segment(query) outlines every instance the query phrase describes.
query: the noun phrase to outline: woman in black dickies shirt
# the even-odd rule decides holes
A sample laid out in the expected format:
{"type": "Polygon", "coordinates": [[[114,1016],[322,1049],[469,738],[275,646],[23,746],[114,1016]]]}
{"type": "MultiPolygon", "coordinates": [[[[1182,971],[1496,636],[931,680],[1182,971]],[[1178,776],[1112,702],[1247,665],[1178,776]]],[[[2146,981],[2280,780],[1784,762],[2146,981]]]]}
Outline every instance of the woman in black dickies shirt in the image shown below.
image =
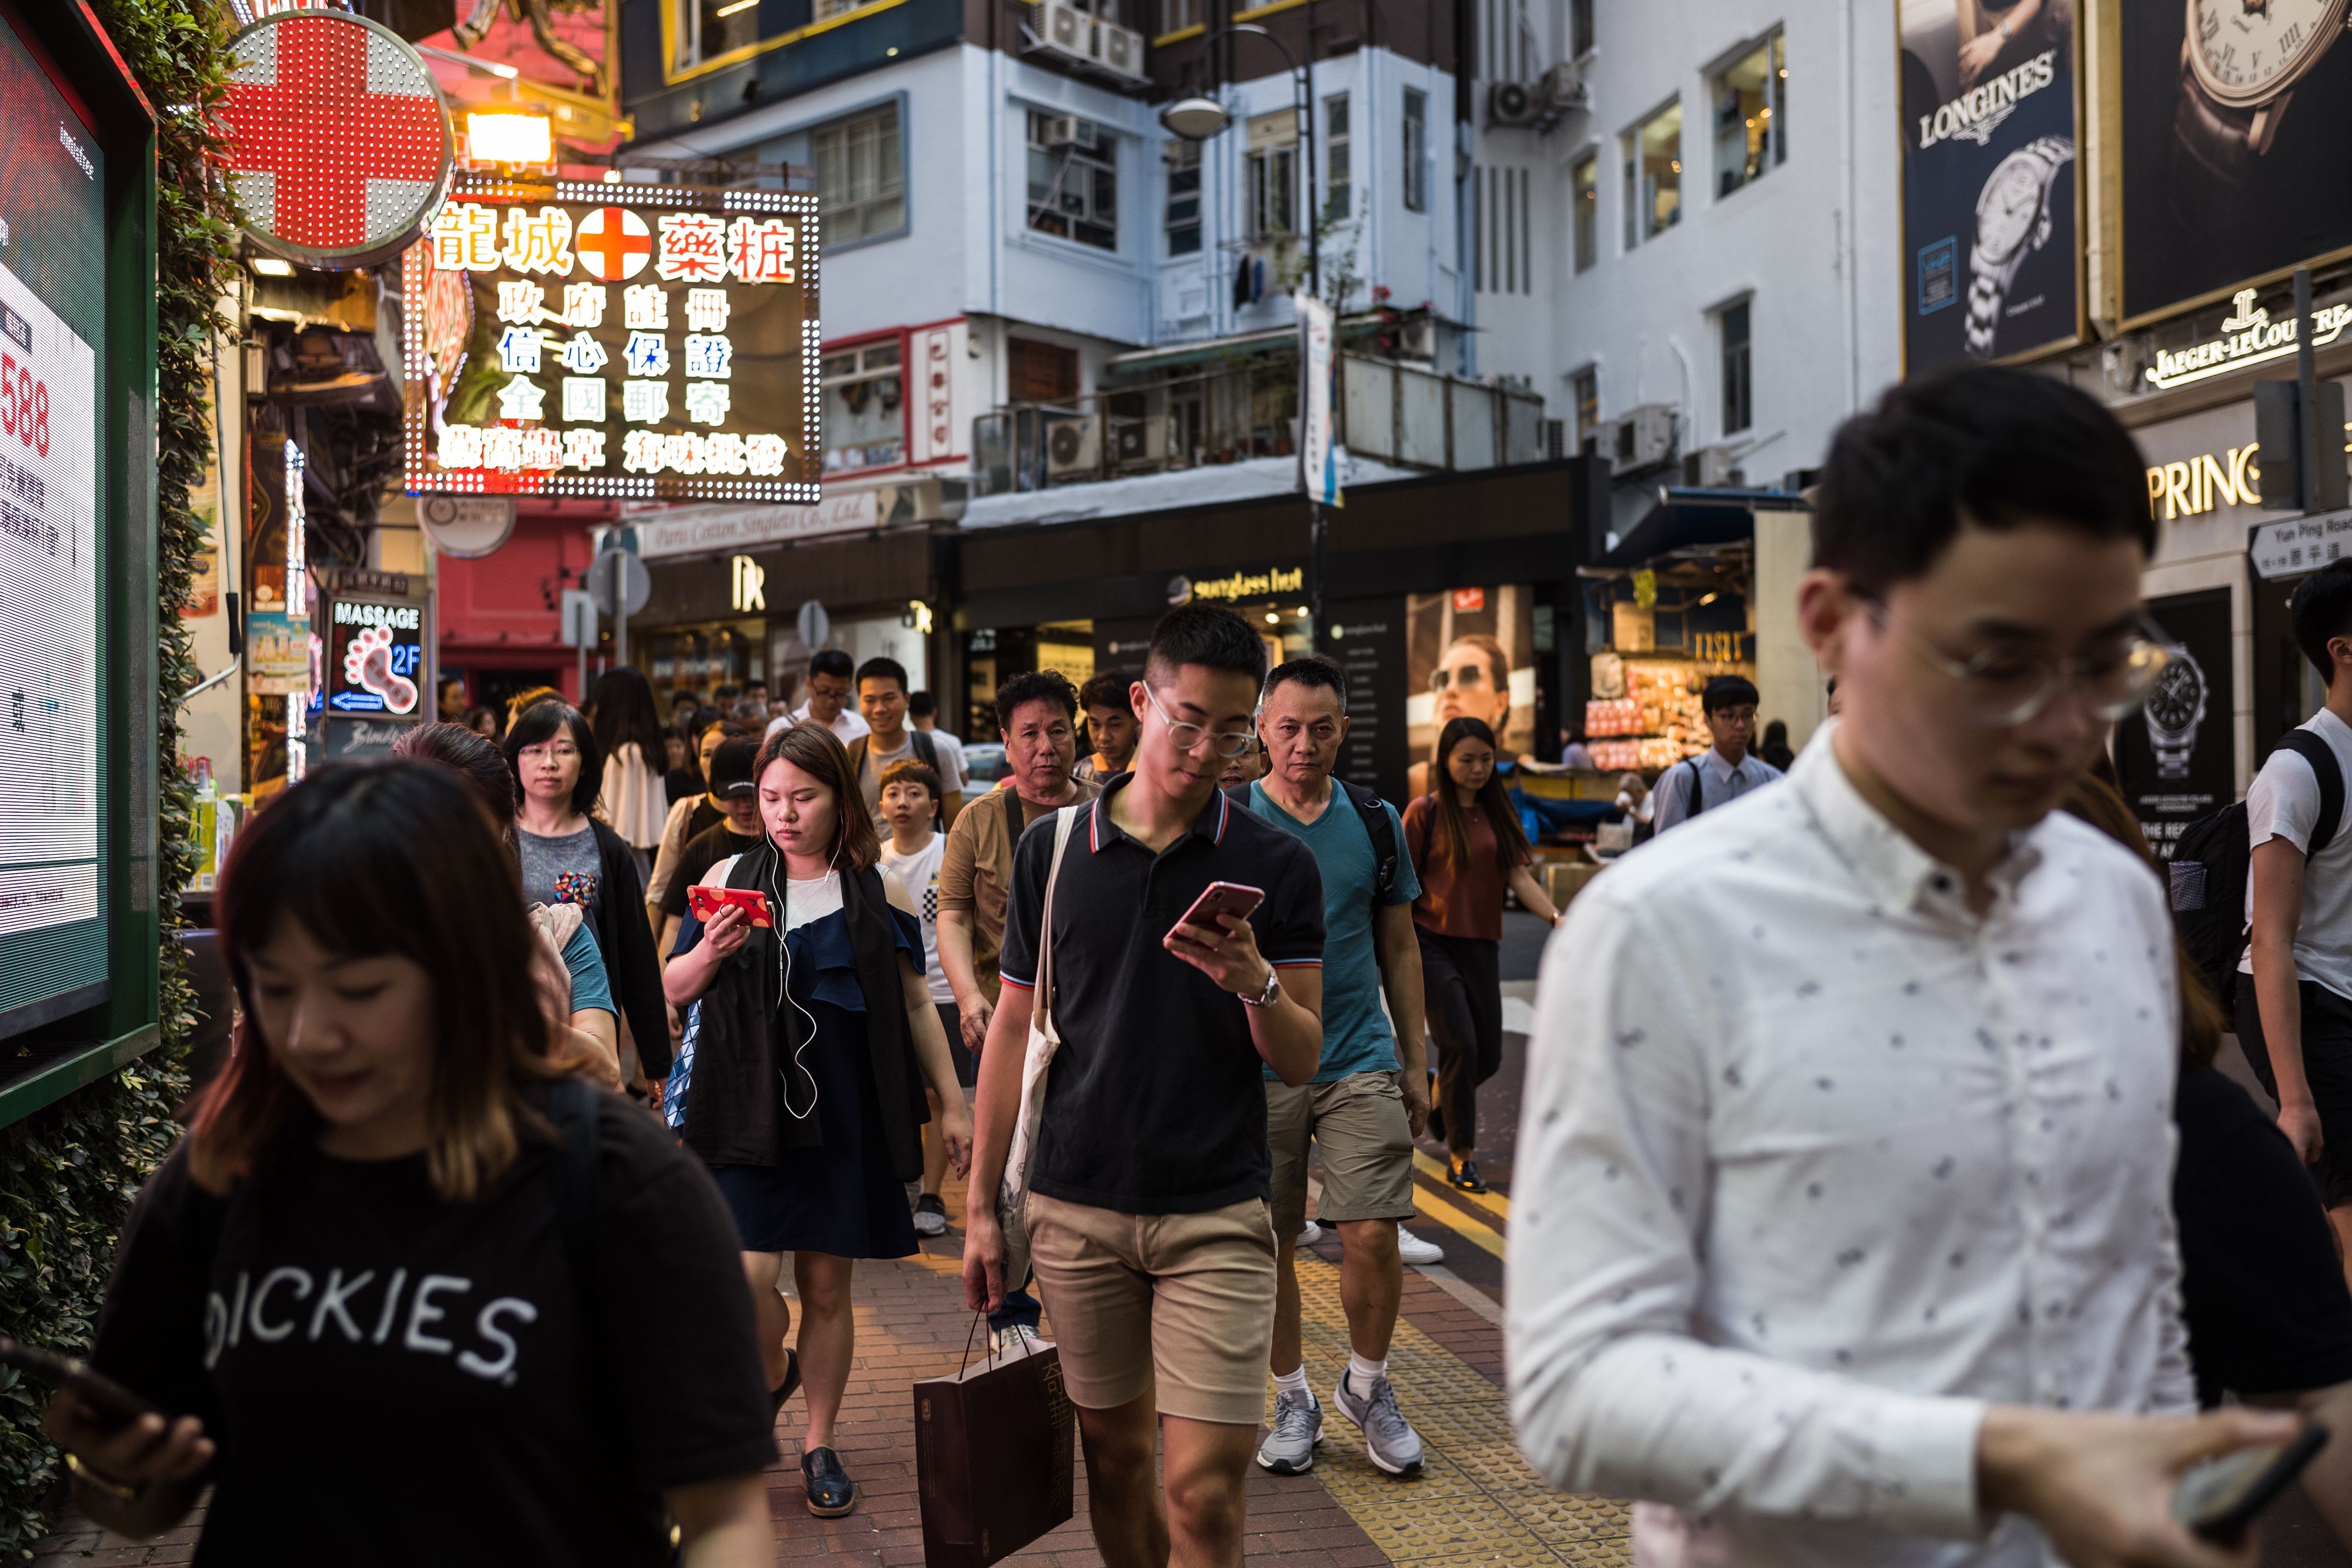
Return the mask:
{"type": "Polygon", "coordinates": [[[162,1412],[110,1432],[71,1391],[51,1403],[46,1426],[68,1453],[79,1503],[105,1527],[142,1537],[173,1527],[211,1483],[197,1564],[642,1564],[669,1562],[665,1507],[680,1527],[688,1568],[750,1568],[773,1561],[762,1470],[776,1450],[730,1226],[709,1179],[650,1116],[543,1061],[545,1028],[514,866],[467,786],[436,767],[398,761],[323,769],[289,790],[240,834],[221,885],[221,945],[243,1007],[232,1061],[195,1103],[190,1132],[143,1190],[126,1227],[92,1361],[162,1412]]]}

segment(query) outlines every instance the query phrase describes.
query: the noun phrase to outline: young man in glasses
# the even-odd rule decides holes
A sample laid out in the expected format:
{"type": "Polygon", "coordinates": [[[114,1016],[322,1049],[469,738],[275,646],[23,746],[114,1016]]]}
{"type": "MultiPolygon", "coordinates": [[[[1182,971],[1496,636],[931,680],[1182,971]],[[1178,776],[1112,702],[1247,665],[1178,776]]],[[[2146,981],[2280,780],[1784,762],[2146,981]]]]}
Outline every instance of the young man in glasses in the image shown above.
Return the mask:
{"type": "Polygon", "coordinates": [[[2180,1052],[2174,938],[2163,888],[2139,860],[2056,807],[2163,668],[2137,601],[2154,538],[2140,455],[2109,413],[2053,377],[1975,367],[1898,388],[1841,432],[1823,472],[1799,622],[1843,699],[1843,717],[1776,788],[1711,812],[1612,871],[1575,904],[1544,966],[1518,1148],[1507,1328],[1512,1397],[1522,1450],[1555,1486],[1633,1499],[1636,1558],[1659,1564],[2150,1564],[2214,1568],[2252,1559],[2192,1538],[2169,1511],[2175,1482],[2198,1459],[2293,1434],[2293,1417],[2235,1409],[2198,1417],[2178,1309],[2169,1110],[2180,1052]]]}
{"type": "MultiPolygon", "coordinates": [[[[1109,1568],[1241,1563],[1244,1478],[1263,1403],[1276,1291],[1264,1068],[1292,1086],[1308,1082],[1319,1066],[1323,900],[1316,860],[1304,843],[1230,800],[1216,786],[1228,760],[1247,748],[1266,655],[1255,630],[1229,610],[1191,605],[1163,617],[1129,702],[1141,731],[1131,769],[1073,818],[1055,875],[1056,828],[1041,820],[1018,846],[1000,964],[1002,991],[981,1060],[972,1192],[997,1192],[1022,1091],[1024,1046],[1035,1006],[1047,1006],[1062,1043],[1046,1079],[1024,1215],[1037,1282],[1055,1325],[1066,1389],[1079,1412],[1096,1541],[1109,1568]],[[1265,894],[1249,916],[1220,915],[1212,927],[1182,918],[1214,882],[1244,883],[1265,894]],[[1164,1487],[1154,1476],[1155,1434],[1164,1446],[1164,1487]],[[1040,928],[1051,881],[1051,931],[1040,928]]],[[[995,1306],[1008,1284],[992,1205],[976,1202],[968,1211],[964,1277],[971,1306],[995,1306]]]]}
{"type": "Polygon", "coordinates": [[[1782,777],[1782,770],[1752,754],[1759,702],[1758,688],[1743,676],[1726,674],[1711,677],[1702,694],[1702,712],[1714,744],[1705,752],[1667,769],[1658,780],[1653,795],[1654,831],[1659,833],[1782,777]]]}
{"type": "Polygon", "coordinates": [[[2333,838],[2315,841],[2326,791],[2312,757],[2296,748],[2317,741],[2334,759],[2337,799],[2352,771],[2352,561],[2338,561],[2315,571],[2297,586],[2290,606],[2295,642],[2327,683],[2326,700],[2291,744],[2276,748],[2257,774],[2246,800],[2252,853],[2247,914],[2252,939],[2239,967],[2235,1008],[2238,1038],[2261,1082],[2280,1105],[2278,1124],[2314,1174],[2352,1271],[2352,835],[2342,831],[2352,815],[2339,809],[2333,838]]]}

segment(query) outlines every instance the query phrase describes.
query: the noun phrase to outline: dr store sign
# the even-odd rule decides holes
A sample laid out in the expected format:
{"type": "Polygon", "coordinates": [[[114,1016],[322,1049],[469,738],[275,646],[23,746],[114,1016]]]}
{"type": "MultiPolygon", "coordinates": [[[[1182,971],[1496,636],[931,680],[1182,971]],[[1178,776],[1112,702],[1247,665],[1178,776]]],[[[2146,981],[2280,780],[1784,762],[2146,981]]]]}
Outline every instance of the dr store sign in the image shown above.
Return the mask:
{"type": "Polygon", "coordinates": [[[624,183],[520,182],[463,176],[405,267],[407,487],[411,494],[508,492],[619,498],[814,503],[819,433],[814,197],[756,190],[721,191],[624,183]]]}

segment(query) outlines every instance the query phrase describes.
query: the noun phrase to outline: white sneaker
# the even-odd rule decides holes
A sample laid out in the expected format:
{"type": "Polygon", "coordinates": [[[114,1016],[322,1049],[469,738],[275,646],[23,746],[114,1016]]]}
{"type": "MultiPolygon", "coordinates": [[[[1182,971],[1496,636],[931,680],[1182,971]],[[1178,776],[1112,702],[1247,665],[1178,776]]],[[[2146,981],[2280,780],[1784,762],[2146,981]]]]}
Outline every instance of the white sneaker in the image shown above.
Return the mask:
{"type": "Polygon", "coordinates": [[[1410,1264],[1432,1265],[1442,1263],[1445,1255],[1444,1249],[1435,1244],[1423,1239],[1400,1226],[1398,1232],[1398,1246],[1402,1261],[1410,1264]]]}
{"type": "Polygon", "coordinates": [[[1303,1249],[1314,1246],[1320,1240],[1323,1233],[1318,1221],[1310,1219],[1306,1222],[1305,1227],[1297,1239],[1294,1246],[1303,1249]]]}

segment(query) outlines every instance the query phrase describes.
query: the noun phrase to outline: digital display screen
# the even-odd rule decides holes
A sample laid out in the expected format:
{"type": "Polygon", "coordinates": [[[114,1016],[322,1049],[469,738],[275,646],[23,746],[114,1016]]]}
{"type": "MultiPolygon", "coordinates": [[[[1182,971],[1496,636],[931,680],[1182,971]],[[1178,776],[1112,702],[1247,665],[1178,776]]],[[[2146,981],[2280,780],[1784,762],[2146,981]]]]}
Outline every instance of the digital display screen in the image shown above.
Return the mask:
{"type": "Polygon", "coordinates": [[[99,580],[99,342],[103,319],[102,155],[94,138],[0,16],[0,130],[12,152],[0,164],[0,1027],[10,1035],[100,999],[107,977],[101,866],[99,580]]]}

